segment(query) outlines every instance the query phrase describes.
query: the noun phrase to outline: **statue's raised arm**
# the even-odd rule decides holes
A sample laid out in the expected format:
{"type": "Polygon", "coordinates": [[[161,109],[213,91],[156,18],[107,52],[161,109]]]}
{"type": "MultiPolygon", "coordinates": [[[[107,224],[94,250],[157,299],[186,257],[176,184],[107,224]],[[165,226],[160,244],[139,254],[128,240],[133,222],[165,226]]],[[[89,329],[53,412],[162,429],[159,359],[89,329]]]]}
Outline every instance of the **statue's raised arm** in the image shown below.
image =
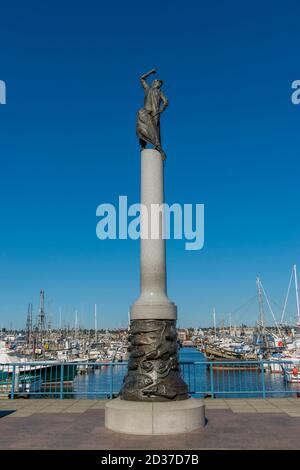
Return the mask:
{"type": "Polygon", "coordinates": [[[168,105],[168,100],[162,92],[161,88],[163,84],[162,80],[155,79],[150,86],[146,81],[149,76],[157,72],[154,68],[140,77],[140,81],[145,91],[144,107],[139,110],[137,118],[137,125],[136,129],[140,144],[141,150],[145,149],[147,143],[152,144],[156,150],[160,153],[163,159],[167,158],[161,146],[160,125],[160,114],[165,110],[168,105]]]}
{"type": "Polygon", "coordinates": [[[140,81],[144,89],[147,89],[149,86],[146,80],[151,74],[155,74],[157,70],[153,69],[151,70],[150,71],[146,73],[141,76],[140,81]]]}

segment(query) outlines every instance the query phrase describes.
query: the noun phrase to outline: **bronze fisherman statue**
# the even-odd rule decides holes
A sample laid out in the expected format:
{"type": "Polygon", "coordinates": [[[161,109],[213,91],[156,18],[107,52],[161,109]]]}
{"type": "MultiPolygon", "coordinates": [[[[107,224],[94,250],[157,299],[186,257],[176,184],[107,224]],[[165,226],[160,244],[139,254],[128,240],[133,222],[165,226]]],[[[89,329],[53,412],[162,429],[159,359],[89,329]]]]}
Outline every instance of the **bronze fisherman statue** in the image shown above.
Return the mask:
{"type": "Polygon", "coordinates": [[[164,152],[161,145],[160,126],[160,114],[165,110],[168,105],[168,101],[167,99],[161,90],[163,84],[162,80],[155,79],[150,86],[146,80],[151,74],[155,74],[157,70],[153,69],[141,76],[140,80],[145,92],[144,105],[145,106],[138,111],[136,129],[142,151],[146,147],[147,142],[153,145],[155,149],[161,153],[163,160],[167,157],[164,152]]]}

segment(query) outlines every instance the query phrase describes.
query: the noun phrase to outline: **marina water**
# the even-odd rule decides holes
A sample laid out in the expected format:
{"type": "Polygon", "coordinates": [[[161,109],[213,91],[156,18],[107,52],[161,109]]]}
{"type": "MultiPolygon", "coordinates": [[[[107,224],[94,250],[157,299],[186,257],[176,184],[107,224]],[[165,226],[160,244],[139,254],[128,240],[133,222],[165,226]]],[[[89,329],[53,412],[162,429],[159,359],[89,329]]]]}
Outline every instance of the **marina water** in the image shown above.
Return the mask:
{"type": "MultiPolygon", "coordinates": [[[[283,379],[281,374],[268,373],[257,368],[249,370],[237,367],[232,370],[226,370],[225,368],[215,369],[209,367],[205,356],[195,348],[181,348],[180,355],[181,368],[184,379],[189,387],[190,396],[201,397],[205,396],[222,397],[261,397],[264,390],[268,396],[280,397],[289,394],[292,396],[297,394],[299,388],[299,384],[287,384],[283,379]]],[[[77,374],[71,389],[64,389],[64,398],[109,398],[117,396],[122,385],[123,379],[127,369],[127,362],[113,364],[113,366],[102,366],[83,375],[77,374]]]]}

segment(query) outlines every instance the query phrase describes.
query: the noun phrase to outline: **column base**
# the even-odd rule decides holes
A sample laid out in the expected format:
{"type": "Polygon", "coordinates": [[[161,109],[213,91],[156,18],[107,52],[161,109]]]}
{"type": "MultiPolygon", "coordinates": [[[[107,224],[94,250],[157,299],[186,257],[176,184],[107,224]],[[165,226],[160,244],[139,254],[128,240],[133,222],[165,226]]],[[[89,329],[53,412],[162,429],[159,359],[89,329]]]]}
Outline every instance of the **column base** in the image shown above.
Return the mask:
{"type": "Polygon", "coordinates": [[[186,433],[201,428],[205,427],[205,408],[203,400],[191,398],[182,401],[158,403],[158,402],[151,403],[127,401],[118,398],[108,402],[105,406],[105,427],[113,431],[126,434],[145,435],[164,435],[186,433]]]}
{"type": "Polygon", "coordinates": [[[159,304],[155,303],[142,303],[141,301],[137,301],[136,303],[131,306],[130,312],[130,316],[131,320],[157,319],[158,320],[177,320],[177,307],[174,303],[170,301],[159,304]]]}
{"type": "Polygon", "coordinates": [[[156,402],[182,400],[188,399],[188,388],[181,376],[178,355],[176,324],[176,320],[132,320],[130,325],[129,346],[128,350],[130,354],[128,364],[128,372],[124,379],[123,387],[120,392],[120,399],[131,401],[156,402]]]}

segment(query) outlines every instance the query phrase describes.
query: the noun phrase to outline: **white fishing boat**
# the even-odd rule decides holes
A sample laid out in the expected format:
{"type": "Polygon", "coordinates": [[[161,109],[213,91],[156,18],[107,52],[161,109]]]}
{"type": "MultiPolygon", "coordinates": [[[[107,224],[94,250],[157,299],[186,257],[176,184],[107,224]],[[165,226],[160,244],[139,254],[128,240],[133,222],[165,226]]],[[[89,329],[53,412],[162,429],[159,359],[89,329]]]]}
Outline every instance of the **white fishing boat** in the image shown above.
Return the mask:
{"type": "Polygon", "coordinates": [[[299,362],[295,362],[289,365],[282,365],[284,380],[289,383],[300,383],[300,359],[299,362]]]}
{"type": "Polygon", "coordinates": [[[300,355],[298,354],[289,354],[285,352],[281,353],[278,353],[273,355],[269,358],[265,360],[264,359],[264,363],[267,367],[267,371],[272,372],[270,373],[284,374],[284,368],[293,368],[294,364],[296,367],[300,365],[300,355]]]}

